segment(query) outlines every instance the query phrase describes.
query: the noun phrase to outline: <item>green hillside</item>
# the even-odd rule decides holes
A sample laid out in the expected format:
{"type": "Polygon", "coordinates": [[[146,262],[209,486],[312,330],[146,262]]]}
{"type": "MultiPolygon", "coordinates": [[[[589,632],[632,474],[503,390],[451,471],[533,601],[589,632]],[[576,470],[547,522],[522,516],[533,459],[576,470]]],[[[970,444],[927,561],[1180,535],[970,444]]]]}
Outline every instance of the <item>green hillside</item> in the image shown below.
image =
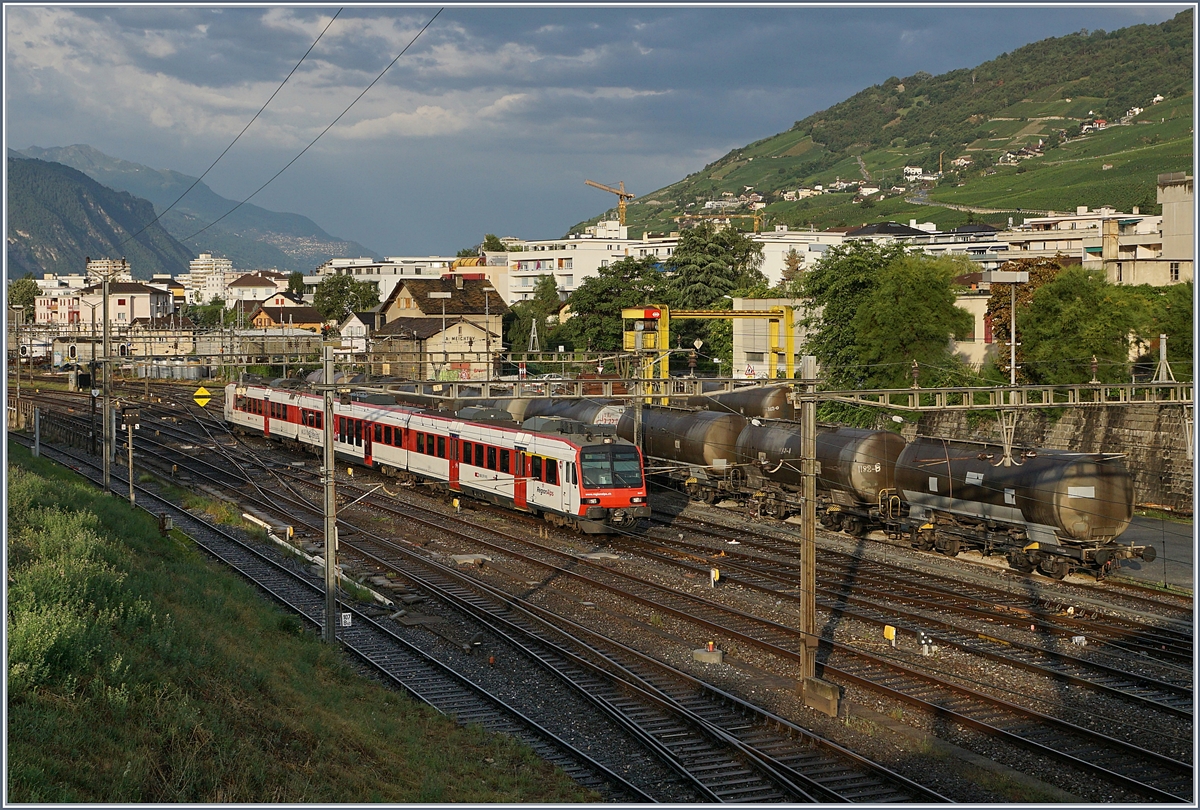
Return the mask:
{"type": "MultiPolygon", "coordinates": [[[[741,147],[667,188],[642,193],[626,207],[630,232],[679,230],[679,214],[717,213],[702,206],[726,192],[738,196],[750,187],[764,198],[766,225],[830,227],[883,219],[932,221],[944,226],[965,223],[968,212],[904,201],[979,207],[973,218],[994,221],[1039,210],[1067,210],[1082,205],[1155,210],[1155,181],[1158,173],[1190,169],[1192,162],[1193,11],[1188,10],[1161,24],[1135,26],[1112,32],[1085,32],[1039,41],[980,65],[933,76],[923,72],[883,82],[796,123],[790,130],[741,147]],[[840,181],[870,180],[885,189],[903,184],[903,166],[916,166],[935,174],[941,165],[942,179],[863,205],[852,202],[853,194],[827,194],[797,201],[783,201],[782,192],[840,181]],[[1040,147],[1040,154],[1012,166],[995,165],[1005,153],[1040,147]],[[1082,135],[1081,124],[1099,118],[1110,122],[1106,129],[1082,135]],[[970,157],[972,165],[956,170],[953,159],[970,157]],[[1142,107],[1141,113],[1122,122],[1128,109],[1142,107]]],[[[614,209],[569,229],[573,233],[602,218],[616,218],[614,209]]],[[[729,213],[749,214],[745,205],[729,213]]],[[[751,219],[739,220],[748,231],[751,219]]]]}
{"type": "Polygon", "coordinates": [[[29,272],[38,277],[45,273],[84,273],[87,258],[128,258],[134,278],[149,279],[153,273],[186,274],[193,254],[155,222],[134,238],[130,238],[155,218],[151,202],[103,186],[81,172],[59,163],[8,157],[8,239],[7,244],[8,278],[17,278],[29,272]]]}

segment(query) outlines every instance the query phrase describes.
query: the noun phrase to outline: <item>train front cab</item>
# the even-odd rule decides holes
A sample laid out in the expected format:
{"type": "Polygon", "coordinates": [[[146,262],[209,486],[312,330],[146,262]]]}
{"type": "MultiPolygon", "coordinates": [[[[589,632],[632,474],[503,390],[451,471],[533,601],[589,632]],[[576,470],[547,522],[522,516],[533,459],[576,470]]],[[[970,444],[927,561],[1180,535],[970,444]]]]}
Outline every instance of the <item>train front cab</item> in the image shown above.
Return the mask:
{"type": "Polygon", "coordinates": [[[580,502],[575,513],[580,516],[579,524],[585,533],[600,533],[617,529],[632,529],[639,518],[649,517],[651,510],[647,500],[642,457],[637,448],[630,444],[612,442],[581,447],[578,456],[578,485],[571,488],[573,494],[580,502]]]}

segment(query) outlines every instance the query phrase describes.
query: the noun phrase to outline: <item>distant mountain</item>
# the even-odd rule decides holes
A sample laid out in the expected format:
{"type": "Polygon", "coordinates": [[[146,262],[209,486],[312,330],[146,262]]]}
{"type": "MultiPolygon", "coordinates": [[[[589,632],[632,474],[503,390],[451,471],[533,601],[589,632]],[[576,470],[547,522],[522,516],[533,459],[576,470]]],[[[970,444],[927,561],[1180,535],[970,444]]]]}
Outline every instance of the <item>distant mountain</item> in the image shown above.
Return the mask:
{"type": "MultiPolygon", "coordinates": [[[[789,130],[736,149],[676,183],[655,191],[638,190],[625,215],[631,232],[677,230],[676,216],[719,213],[704,207],[704,202],[758,194],[766,205],[767,228],[774,224],[830,226],[878,219],[939,218],[938,202],[1011,212],[1035,208],[1069,210],[1078,205],[1153,205],[1156,172],[1191,169],[1194,11],[1187,10],[1160,24],[1134,26],[1111,32],[1086,31],[1036,42],[982,64],[934,76],[922,71],[906,78],[891,78],[794,124],[789,130]],[[782,192],[842,181],[869,180],[885,189],[903,183],[903,166],[921,167],[930,174],[943,170],[947,175],[917,203],[877,202],[869,213],[851,204],[852,192],[783,201],[782,192]],[[994,165],[1005,152],[1043,147],[1044,155],[1012,166],[994,165]],[[1099,136],[1077,139],[1082,122],[1103,117],[1111,126],[1099,136]],[[971,168],[959,170],[951,162],[958,157],[971,158],[971,168]],[[1058,149],[1065,132],[1072,140],[1066,148],[1058,149]],[[1032,178],[1039,168],[1048,169],[1038,182],[1032,178]],[[1126,112],[1136,107],[1144,111],[1126,119],[1126,112]]],[[[600,218],[614,217],[611,211],[569,229],[573,233],[600,218]]],[[[965,217],[965,212],[940,209],[941,218],[965,217]]],[[[749,214],[746,203],[730,213],[749,214]]],[[[736,222],[749,230],[749,217],[736,222]]]]}
{"type": "Polygon", "coordinates": [[[38,277],[45,273],[84,273],[87,258],[128,258],[134,278],[147,279],[154,273],[186,274],[193,253],[156,223],[129,241],[125,241],[155,217],[151,203],[125,192],[114,191],[77,170],[58,163],[12,156],[11,149],[8,158],[8,231],[7,238],[8,278],[19,278],[29,271],[38,277]]]}
{"type": "MultiPolygon", "coordinates": [[[[305,216],[274,212],[248,203],[191,241],[187,238],[232,209],[238,202],[221,197],[201,182],[176,206],[160,220],[167,232],[184,243],[194,255],[203,250],[228,257],[238,269],[272,268],[309,273],[330,258],[343,257],[377,256],[376,252],[358,243],[331,236],[305,216]]],[[[157,169],[109,156],[87,145],[76,145],[65,147],[41,148],[34,146],[19,152],[24,156],[61,163],[79,170],[104,185],[142,197],[152,202],[157,213],[167,208],[195,182],[196,178],[166,169],[157,169]]]]}

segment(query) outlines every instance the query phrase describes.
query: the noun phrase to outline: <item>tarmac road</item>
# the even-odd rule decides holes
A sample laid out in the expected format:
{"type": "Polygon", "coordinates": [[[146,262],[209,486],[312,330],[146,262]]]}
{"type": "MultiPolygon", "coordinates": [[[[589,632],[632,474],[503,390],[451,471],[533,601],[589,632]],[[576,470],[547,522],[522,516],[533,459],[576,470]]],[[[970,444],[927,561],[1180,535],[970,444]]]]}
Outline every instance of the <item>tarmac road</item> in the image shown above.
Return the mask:
{"type": "Polygon", "coordinates": [[[1117,575],[1157,583],[1165,583],[1174,587],[1184,588],[1195,591],[1195,570],[1194,566],[1196,538],[1194,524],[1170,520],[1153,519],[1135,516],[1127,530],[1117,539],[1117,543],[1141,545],[1153,545],[1158,557],[1150,564],[1139,560],[1123,561],[1117,575]]]}

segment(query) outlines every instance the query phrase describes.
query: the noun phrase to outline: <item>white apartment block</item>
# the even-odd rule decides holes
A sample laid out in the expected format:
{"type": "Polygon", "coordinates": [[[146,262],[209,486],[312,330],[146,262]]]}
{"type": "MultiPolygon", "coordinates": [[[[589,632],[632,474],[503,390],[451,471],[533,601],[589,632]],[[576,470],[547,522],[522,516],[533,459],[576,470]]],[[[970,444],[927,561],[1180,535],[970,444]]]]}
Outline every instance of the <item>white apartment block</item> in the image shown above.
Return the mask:
{"type": "MultiPolygon", "coordinates": [[[[664,262],[672,256],[678,243],[679,233],[674,232],[668,236],[654,236],[646,232],[641,239],[629,239],[627,227],[614,221],[601,223],[582,234],[574,234],[564,239],[518,242],[522,250],[507,253],[507,279],[498,273],[486,272],[492,283],[510,305],[533,297],[539,277],[552,274],[561,296],[568,296],[586,280],[599,274],[600,269],[627,258],[652,258],[664,262]]],[[[809,266],[831,245],[842,244],[843,234],[812,231],[789,231],[786,226],[776,226],[774,232],[750,235],[762,245],[764,261],[761,270],[773,286],[782,279],[787,253],[794,249],[801,258],[801,269],[809,266]]],[[[470,269],[491,271],[491,266],[470,269]]]]}
{"type": "Polygon", "coordinates": [[[205,251],[189,262],[189,272],[186,278],[179,278],[185,287],[187,304],[202,305],[208,303],[215,298],[222,299],[228,284],[243,274],[234,270],[231,260],[223,257],[217,257],[205,251]]]}
{"type": "Polygon", "coordinates": [[[311,292],[322,281],[331,276],[340,275],[353,276],[356,280],[374,282],[378,288],[380,301],[385,301],[404,278],[439,277],[452,271],[457,260],[453,257],[427,256],[423,257],[395,256],[378,260],[368,257],[331,259],[316,269],[314,275],[305,277],[306,292],[311,292]]]}

